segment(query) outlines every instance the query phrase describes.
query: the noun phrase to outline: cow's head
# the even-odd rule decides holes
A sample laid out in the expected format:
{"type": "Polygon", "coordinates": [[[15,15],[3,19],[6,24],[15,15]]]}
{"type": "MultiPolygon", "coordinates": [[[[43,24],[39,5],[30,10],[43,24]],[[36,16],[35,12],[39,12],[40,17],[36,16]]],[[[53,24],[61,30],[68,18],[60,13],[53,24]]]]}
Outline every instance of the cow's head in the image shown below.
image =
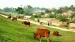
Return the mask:
{"type": "Polygon", "coordinates": [[[36,39],[38,35],[35,33],[34,34],[34,39],[36,39]]]}

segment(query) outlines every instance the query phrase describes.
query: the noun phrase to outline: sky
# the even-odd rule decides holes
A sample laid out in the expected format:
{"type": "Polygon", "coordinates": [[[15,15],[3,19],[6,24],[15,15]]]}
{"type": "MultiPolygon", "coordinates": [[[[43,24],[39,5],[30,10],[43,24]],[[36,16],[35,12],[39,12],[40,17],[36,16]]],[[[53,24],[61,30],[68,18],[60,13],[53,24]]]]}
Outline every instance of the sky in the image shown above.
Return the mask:
{"type": "Polygon", "coordinates": [[[65,6],[71,7],[69,6],[74,5],[75,7],[75,0],[0,0],[0,8],[9,7],[14,7],[14,8],[18,7],[22,5],[22,7],[29,5],[32,5],[30,6],[34,7],[47,8],[57,8],[65,6]]]}

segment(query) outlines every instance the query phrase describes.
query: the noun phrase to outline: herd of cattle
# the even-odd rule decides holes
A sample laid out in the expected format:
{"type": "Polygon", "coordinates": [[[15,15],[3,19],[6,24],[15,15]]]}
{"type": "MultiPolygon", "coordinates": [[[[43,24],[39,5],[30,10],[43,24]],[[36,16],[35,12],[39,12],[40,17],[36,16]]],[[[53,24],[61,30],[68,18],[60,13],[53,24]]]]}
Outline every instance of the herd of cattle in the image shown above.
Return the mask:
{"type": "MultiPolygon", "coordinates": [[[[51,32],[47,29],[41,29],[41,27],[38,27],[37,31],[35,32],[33,37],[35,38],[33,39],[40,38],[40,42],[41,42],[41,37],[46,37],[48,42],[50,42],[50,37],[49,39],[50,33],[51,32]]],[[[30,26],[30,22],[28,21],[23,21],[22,24],[30,26]]],[[[54,31],[53,34],[55,36],[59,36],[59,32],[58,31],[54,31]]],[[[12,21],[16,20],[17,22],[17,17],[12,17],[12,21]]],[[[11,18],[11,14],[9,14],[7,18],[9,18],[7,19],[11,18]]],[[[18,18],[24,18],[24,16],[18,16],[18,18]]]]}
{"type": "MultiPolygon", "coordinates": [[[[10,13],[9,15],[6,16],[8,16],[7,19],[8,19],[12,18],[12,21],[17,21],[17,18],[22,18],[23,20],[24,16],[20,16],[12,17],[10,13]]],[[[30,25],[30,22],[28,21],[23,21],[22,24],[27,25],[31,26],[30,25]]]]}

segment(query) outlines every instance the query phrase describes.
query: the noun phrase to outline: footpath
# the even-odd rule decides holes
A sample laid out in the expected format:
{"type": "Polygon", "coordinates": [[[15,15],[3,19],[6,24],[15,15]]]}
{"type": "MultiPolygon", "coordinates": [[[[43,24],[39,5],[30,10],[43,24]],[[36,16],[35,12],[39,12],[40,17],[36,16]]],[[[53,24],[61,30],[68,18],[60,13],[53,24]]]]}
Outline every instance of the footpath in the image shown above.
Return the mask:
{"type": "MultiPolygon", "coordinates": [[[[68,31],[75,32],[75,29],[67,29],[54,26],[50,26],[43,24],[42,26],[50,27],[51,28],[58,29],[64,31],[68,31]]],[[[31,21],[29,22],[37,25],[41,25],[39,23],[31,20],[27,20],[21,19],[16,19],[19,21],[31,21]]],[[[7,18],[7,16],[0,14],[2,16],[6,18],[7,18]]]]}

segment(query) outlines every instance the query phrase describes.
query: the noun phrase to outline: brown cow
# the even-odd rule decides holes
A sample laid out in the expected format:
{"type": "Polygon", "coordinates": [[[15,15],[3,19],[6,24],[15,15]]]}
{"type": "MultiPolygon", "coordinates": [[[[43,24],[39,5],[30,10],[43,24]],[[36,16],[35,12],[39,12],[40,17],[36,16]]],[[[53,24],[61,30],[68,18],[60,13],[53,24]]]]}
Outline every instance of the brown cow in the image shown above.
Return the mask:
{"type": "Polygon", "coordinates": [[[58,31],[54,31],[53,34],[55,36],[60,36],[58,31]]]}
{"type": "Polygon", "coordinates": [[[15,20],[17,21],[17,17],[13,17],[12,20],[12,21],[15,20]]]}
{"type": "Polygon", "coordinates": [[[34,33],[34,39],[39,38],[40,38],[40,42],[41,42],[41,37],[46,37],[48,42],[49,42],[50,39],[49,38],[50,31],[46,29],[39,29],[41,28],[37,29],[36,33],[34,33]]]}
{"type": "Polygon", "coordinates": [[[29,25],[30,27],[30,22],[28,21],[23,21],[22,24],[29,25]]]}
{"type": "Polygon", "coordinates": [[[8,17],[6,18],[11,18],[11,14],[7,15],[8,17]]]}
{"type": "Polygon", "coordinates": [[[22,18],[23,19],[24,18],[23,14],[22,16],[18,16],[18,18],[22,18]]]}

